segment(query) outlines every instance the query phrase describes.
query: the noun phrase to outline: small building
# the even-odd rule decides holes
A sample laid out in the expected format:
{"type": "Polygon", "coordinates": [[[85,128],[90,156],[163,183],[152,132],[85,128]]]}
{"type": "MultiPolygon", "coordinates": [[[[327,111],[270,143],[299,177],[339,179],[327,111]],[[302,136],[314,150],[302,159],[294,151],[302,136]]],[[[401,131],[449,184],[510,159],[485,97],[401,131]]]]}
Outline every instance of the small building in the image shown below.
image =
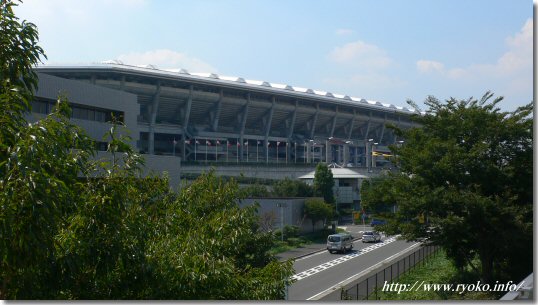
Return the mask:
{"type": "MultiPolygon", "coordinates": [[[[360,187],[364,179],[369,179],[370,177],[360,174],[348,168],[334,167],[329,167],[333,175],[334,181],[333,192],[336,199],[336,203],[344,207],[348,205],[355,209],[359,209],[360,199],[360,187]]],[[[315,170],[298,178],[310,185],[313,185],[314,175],[315,177],[315,170]]]]}

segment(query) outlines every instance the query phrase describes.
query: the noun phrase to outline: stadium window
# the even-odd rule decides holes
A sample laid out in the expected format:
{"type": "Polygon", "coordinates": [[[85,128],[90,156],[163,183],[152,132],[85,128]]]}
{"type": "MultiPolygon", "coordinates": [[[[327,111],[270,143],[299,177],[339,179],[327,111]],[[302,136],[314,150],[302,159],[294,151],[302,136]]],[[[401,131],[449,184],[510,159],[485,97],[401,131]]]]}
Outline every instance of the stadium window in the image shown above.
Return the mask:
{"type": "Polygon", "coordinates": [[[50,109],[49,104],[47,101],[43,101],[33,100],[31,104],[31,111],[35,113],[47,114],[50,113],[50,109]]]}
{"type": "Polygon", "coordinates": [[[83,107],[78,105],[72,105],[72,118],[86,120],[101,122],[111,122],[113,117],[120,122],[124,122],[124,113],[119,111],[99,109],[87,107],[83,107]]]}
{"type": "Polygon", "coordinates": [[[73,106],[72,109],[72,118],[79,119],[85,119],[87,118],[83,117],[83,109],[75,106],[73,106]]]}
{"type": "Polygon", "coordinates": [[[105,122],[105,120],[106,116],[104,112],[100,111],[95,111],[95,121],[101,122],[105,122]]]}
{"type": "Polygon", "coordinates": [[[108,146],[108,142],[98,141],[93,142],[95,143],[95,149],[98,151],[107,151],[108,146]]]}

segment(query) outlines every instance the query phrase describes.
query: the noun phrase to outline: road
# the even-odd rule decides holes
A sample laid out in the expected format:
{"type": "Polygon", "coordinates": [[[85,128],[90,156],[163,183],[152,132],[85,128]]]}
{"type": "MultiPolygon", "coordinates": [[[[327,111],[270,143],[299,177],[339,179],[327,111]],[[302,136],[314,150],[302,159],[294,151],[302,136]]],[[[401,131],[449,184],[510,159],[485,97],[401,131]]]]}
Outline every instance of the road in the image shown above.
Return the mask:
{"type": "Polygon", "coordinates": [[[387,258],[396,254],[412,246],[415,242],[408,242],[389,236],[383,236],[382,242],[378,243],[363,243],[359,240],[354,242],[354,249],[350,252],[342,254],[331,254],[327,251],[319,252],[309,256],[297,259],[294,264],[296,275],[294,276],[297,281],[289,287],[288,294],[288,300],[307,300],[328,289],[334,286],[338,286],[341,282],[387,258]]]}

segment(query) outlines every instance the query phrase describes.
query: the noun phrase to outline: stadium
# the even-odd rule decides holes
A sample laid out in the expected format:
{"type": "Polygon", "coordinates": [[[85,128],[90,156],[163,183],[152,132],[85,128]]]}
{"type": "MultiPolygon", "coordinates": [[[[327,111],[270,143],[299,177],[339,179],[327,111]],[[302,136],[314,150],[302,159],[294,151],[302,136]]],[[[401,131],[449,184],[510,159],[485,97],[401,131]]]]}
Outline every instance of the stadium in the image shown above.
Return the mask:
{"type": "Polygon", "coordinates": [[[359,172],[375,172],[390,165],[384,157],[388,154],[388,145],[398,143],[398,139],[387,124],[392,124],[404,129],[415,126],[410,117],[416,110],[350,96],[289,85],[202,73],[190,73],[185,70],[160,70],[153,66],[130,66],[115,60],[88,66],[43,66],[36,68],[40,81],[32,112],[40,114],[48,113],[59,92],[67,93],[73,108],[73,120],[84,127],[96,141],[98,150],[106,150],[106,143],[100,140],[109,126],[107,122],[112,114],[122,119],[129,130],[136,150],[153,158],[163,168],[172,163],[181,163],[183,173],[196,173],[211,164],[236,175],[240,172],[257,177],[282,176],[298,177],[312,170],[316,163],[323,162],[341,167],[350,167],[359,172]],[[263,167],[262,174],[253,169],[263,167]]]}

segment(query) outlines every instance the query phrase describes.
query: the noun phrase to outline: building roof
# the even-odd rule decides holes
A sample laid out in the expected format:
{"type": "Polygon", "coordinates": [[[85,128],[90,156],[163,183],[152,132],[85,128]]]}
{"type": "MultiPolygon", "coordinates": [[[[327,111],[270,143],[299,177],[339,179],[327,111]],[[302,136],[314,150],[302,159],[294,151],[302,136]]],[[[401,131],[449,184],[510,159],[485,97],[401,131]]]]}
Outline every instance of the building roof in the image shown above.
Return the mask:
{"type": "MultiPolygon", "coordinates": [[[[330,168],[331,171],[333,175],[333,178],[338,179],[365,179],[370,177],[358,173],[348,168],[330,168]]],[[[314,179],[315,171],[313,171],[305,175],[299,177],[299,179],[314,179]]]]}
{"type": "Polygon", "coordinates": [[[184,69],[159,69],[152,65],[140,66],[136,66],[124,64],[120,61],[114,60],[112,61],[105,61],[99,64],[94,64],[90,66],[42,66],[38,67],[39,70],[58,69],[82,68],[91,69],[104,69],[136,72],[164,77],[170,77],[194,80],[202,80],[213,84],[226,85],[257,88],[276,93],[315,98],[320,98],[327,101],[350,105],[360,105],[365,108],[381,110],[387,112],[395,112],[409,115],[419,113],[417,110],[372,100],[340,94],[283,84],[273,83],[265,81],[253,80],[232,76],[224,76],[213,73],[196,73],[190,72],[184,69]]]}

